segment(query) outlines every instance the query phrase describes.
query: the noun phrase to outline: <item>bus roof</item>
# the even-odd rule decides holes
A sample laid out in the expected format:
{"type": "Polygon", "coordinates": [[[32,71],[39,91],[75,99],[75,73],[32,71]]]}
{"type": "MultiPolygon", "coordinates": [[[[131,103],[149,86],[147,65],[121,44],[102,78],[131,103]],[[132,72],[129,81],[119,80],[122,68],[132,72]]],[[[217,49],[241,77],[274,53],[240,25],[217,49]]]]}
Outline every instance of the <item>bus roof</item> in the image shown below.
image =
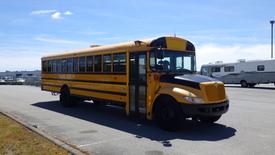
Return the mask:
{"type": "Polygon", "coordinates": [[[125,52],[125,49],[134,51],[140,49],[141,47],[146,48],[153,48],[155,47],[172,49],[186,51],[195,51],[195,48],[193,44],[189,41],[185,39],[177,37],[173,37],[165,36],[167,37],[162,37],[150,39],[146,39],[133,41],[109,45],[95,46],[88,48],[76,50],[68,51],[66,51],[62,53],[54,54],[42,57],[42,59],[48,59],[65,56],[73,56],[76,54],[83,54],[93,52],[115,51],[124,50],[125,52]]]}

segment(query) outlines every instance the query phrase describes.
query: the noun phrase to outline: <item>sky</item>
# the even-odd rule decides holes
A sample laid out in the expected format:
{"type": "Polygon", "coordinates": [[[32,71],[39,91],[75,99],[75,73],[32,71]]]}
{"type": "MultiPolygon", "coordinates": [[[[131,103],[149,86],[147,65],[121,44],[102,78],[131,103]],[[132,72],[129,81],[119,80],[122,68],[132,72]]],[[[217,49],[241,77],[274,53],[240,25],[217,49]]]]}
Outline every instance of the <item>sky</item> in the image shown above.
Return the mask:
{"type": "Polygon", "coordinates": [[[40,69],[40,58],[44,55],[56,52],[89,47],[91,44],[104,45],[167,35],[172,36],[176,35],[191,41],[195,45],[197,54],[197,69],[199,70],[201,65],[217,61],[230,62],[234,62],[240,59],[252,60],[259,59],[270,59],[270,31],[271,29],[270,20],[275,18],[275,0],[222,0],[199,0],[195,1],[177,0],[115,0],[111,1],[103,0],[49,0],[45,1],[29,0],[11,0],[7,1],[0,1],[0,71],[33,70],[40,69]]]}

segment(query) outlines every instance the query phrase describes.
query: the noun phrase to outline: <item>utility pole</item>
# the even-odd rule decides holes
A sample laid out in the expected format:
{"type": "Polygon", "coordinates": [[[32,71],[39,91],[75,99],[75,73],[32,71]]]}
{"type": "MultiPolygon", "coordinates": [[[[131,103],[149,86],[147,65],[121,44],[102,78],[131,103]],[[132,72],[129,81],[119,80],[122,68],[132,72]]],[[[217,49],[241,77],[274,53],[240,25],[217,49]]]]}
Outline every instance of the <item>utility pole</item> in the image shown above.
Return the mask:
{"type": "Polygon", "coordinates": [[[271,58],[273,58],[273,25],[275,21],[273,20],[270,21],[271,27],[271,58]]]}

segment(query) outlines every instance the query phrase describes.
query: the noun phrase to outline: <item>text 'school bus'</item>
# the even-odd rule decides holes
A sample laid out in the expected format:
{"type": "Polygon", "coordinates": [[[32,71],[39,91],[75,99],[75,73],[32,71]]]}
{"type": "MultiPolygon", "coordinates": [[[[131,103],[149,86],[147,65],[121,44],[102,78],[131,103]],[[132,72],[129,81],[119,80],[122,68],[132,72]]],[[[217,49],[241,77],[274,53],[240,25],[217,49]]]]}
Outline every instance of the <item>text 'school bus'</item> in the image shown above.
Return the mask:
{"type": "Polygon", "coordinates": [[[79,50],[48,56],[42,58],[42,90],[58,93],[60,93],[60,102],[65,106],[70,106],[78,102],[85,100],[91,100],[95,103],[99,104],[106,101],[123,106],[127,115],[132,114],[144,115],[150,120],[154,119],[160,127],[168,130],[173,129],[179,126],[179,121],[183,118],[192,118],[197,121],[206,122],[216,122],[221,116],[221,115],[228,111],[229,103],[223,83],[209,77],[195,74],[196,69],[195,48],[192,43],[184,39],[176,37],[161,37],[156,39],[139,40],[120,44],[101,46],[92,46],[90,48],[79,50]]]}

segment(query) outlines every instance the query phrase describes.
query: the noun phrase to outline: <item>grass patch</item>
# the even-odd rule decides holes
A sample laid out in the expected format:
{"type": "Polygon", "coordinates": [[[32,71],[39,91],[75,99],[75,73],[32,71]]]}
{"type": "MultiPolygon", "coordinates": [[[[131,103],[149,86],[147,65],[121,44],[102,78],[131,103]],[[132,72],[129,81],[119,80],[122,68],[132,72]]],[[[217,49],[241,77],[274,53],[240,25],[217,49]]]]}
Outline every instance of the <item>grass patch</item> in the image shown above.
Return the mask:
{"type": "Polygon", "coordinates": [[[44,155],[57,155],[55,154],[61,155],[65,155],[70,154],[68,151],[61,148],[45,138],[25,128],[25,127],[1,114],[0,115],[0,154],[20,154],[27,155],[31,154],[44,155]]]}

